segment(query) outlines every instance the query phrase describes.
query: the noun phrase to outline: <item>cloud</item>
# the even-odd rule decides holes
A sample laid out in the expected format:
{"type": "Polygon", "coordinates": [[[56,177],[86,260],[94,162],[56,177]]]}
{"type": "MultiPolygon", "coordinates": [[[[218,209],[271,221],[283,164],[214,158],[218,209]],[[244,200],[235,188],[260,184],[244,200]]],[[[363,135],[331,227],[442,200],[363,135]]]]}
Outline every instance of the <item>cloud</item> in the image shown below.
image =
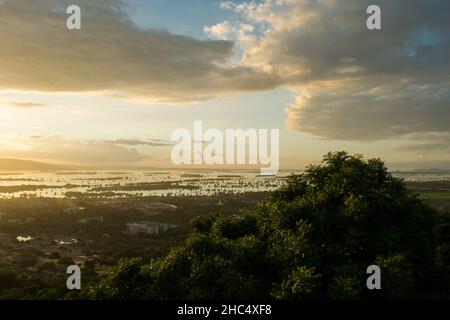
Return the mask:
{"type": "Polygon", "coordinates": [[[411,152],[420,154],[439,153],[443,153],[447,154],[450,150],[450,132],[432,132],[424,134],[415,134],[406,136],[405,139],[408,142],[399,146],[396,150],[411,152]]]}
{"type": "Polygon", "coordinates": [[[223,2],[222,7],[233,10],[249,23],[262,30],[259,34],[240,39],[244,51],[242,65],[260,69],[279,78],[282,83],[297,94],[296,101],[287,108],[287,125],[290,130],[309,134],[323,139],[342,140],[368,140],[389,139],[417,132],[448,132],[450,128],[450,22],[448,18],[450,3],[436,0],[410,0],[407,5],[402,1],[357,1],[266,0],[239,3],[223,2]],[[366,9],[369,4],[378,4],[382,11],[382,31],[371,31],[366,28],[366,9]]]}
{"type": "Polygon", "coordinates": [[[44,104],[28,102],[8,102],[7,105],[8,105],[15,108],[22,108],[26,109],[29,108],[37,108],[47,106],[44,104]]]}
{"type": "Polygon", "coordinates": [[[4,140],[0,141],[1,150],[0,157],[30,158],[51,161],[82,164],[106,164],[135,163],[144,160],[149,159],[149,156],[136,149],[102,141],[69,139],[58,136],[36,136],[31,137],[26,137],[4,140]]]}
{"type": "Polygon", "coordinates": [[[220,23],[210,26],[206,26],[204,27],[204,31],[207,35],[209,37],[214,39],[229,40],[230,35],[234,33],[236,30],[234,26],[228,21],[223,21],[225,22],[220,23]]]}
{"type": "Polygon", "coordinates": [[[446,151],[450,151],[450,143],[424,143],[420,144],[412,144],[400,147],[399,150],[410,151],[425,153],[427,152],[446,151]]]}
{"type": "Polygon", "coordinates": [[[113,144],[119,145],[136,146],[162,147],[167,147],[172,146],[175,144],[171,141],[164,140],[158,139],[146,140],[124,139],[119,139],[115,140],[108,140],[103,142],[113,144]]]}
{"type": "Polygon", "coordinates": [[[203,41],[162,31],[141,29],[131,21],[127,13],[128,8],[124,1],[114,0],[95,1],[81,0],[77,1],[81,8],[82,18],[82,30],[68,30],[65,26],[67,15],[64,9],[74,1],[66,0],[42,0],[38,1],[18,0],[7,0],[0,11],[0,88],[52,92],[80,92],[103,91],[141,97],[154,100],[171,102],[192,101],[210,98],[226,93],[269,89],[275,87],[278,83],[276,79],[262,71],[248,66],[225,67],[226,63],[234,56],[234,44],[230,41],[213,40],[203,41]]]}
{"type": "Polygon", "coordinates": [[[325,139],[352,140],[376,140],[393,138],[413,133],[444,132],[450,130],[450,112],[449,108],[450,94],[447,83],[430,83],[426,85],[419,81],[415,81],[388,78],[380,82],[368,79],[364,81],[358,79],[335,83],[328,81],[318,88],[312,88],[306,87],[307,94],[299,94],[294,103],[287,108],[288,119],[286,124],[290,130],[304,132],[325,139]]]}
{"type": "MultiPolygon", "coordinates": [[[[205,33],[211,37],[225,40],[201,40],[150,29],[144,30],[130,20],[125,1],[115,0],[92,1],[78,0],[82,10],[82,30],[70,31],[65,28],[65,9],[72,1],[42,0],[38,1],[8,0],[1,6],[0,19],[0,88],[54,92],[76,92],[105,91],[113,95],[135,96],[167,102],[186,102],[212,98],[231,93],[271,89],[281,85],[296,93],[296,99],[287,109],[287,126],[290,130],[332,140],[368,140],[391,139],[416,133],[450,132],[450,21],[448,17],[450,2],[435,0],[410,0],[407,5],[401,0],[325,1],[299,0],[223,1],[221,7],[227,10],[234,10],[237,17],[212,26],[205,26],[205,33]],[[382,12],[382,31],[371,31],[366,28],[366,7],[371,4],[380,5],[382,12]],[[240,61],[232,60],[242,51],[240,61]]],[[[134,146],[128,141],[120,146],[134,146]]]]}

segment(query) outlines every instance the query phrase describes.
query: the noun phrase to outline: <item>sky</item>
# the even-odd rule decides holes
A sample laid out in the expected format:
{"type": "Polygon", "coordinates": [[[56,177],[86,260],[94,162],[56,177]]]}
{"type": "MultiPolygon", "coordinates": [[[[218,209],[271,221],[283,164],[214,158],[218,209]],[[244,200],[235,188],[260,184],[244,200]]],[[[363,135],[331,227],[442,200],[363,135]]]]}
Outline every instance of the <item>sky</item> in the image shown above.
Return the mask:
{"type": "Polygon", "coordinates": [[[325,152],[340,150],[381,158],[393,169],[439,168],[450,169],[450,18],[450,2],[434,0],[378,0],[366,1],[334,0],[279,0],[239,1],[202,0],[0,0],[0,157],[36,160],[53,163],[170,167],[171,133],[178,128],[193,130],[194,120],[201,120],[206,128],[231,129],[235,128],[280,129],[280,164],[282,168],[300,168],[319,161],[325,152]],[[82,30],[67,30],[65,9],[72,4],[80,5],[82,30]],[[381,7],[382,30],[368,30],[366,9],[371,3],[381,7]]]}

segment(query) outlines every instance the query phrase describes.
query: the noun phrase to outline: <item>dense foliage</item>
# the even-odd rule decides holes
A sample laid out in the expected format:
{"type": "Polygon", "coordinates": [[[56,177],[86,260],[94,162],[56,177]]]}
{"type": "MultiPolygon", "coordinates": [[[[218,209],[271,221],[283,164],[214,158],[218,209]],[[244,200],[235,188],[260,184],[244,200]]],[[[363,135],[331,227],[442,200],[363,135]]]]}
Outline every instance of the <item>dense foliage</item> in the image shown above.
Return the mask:
{"type": "Polygon", "coordinates": [[[182,245],[174,249],[164,258],[145,264],[139,259],[123,260],[102,277],[100,281],[87,287],[83,293],[86,298],[107,299],[238,299],[254,298],[271,299],[364,299],[450,298],[450,219],[425,205],[407,189],[402,181],[390,175],[380,159],[365,160],[360,156],[351,156],[344,152],[328,153],[321,164],[309,167],[304,174],[292,176],[283,188],[273,193],[269,199],[247,215],[225,216],[217,214],[195,219],[193,223],[194,231],[182,245]],[[366,268],[374,263],[381,268],[382,290],[368,290],[366,286],[366,268]]]}

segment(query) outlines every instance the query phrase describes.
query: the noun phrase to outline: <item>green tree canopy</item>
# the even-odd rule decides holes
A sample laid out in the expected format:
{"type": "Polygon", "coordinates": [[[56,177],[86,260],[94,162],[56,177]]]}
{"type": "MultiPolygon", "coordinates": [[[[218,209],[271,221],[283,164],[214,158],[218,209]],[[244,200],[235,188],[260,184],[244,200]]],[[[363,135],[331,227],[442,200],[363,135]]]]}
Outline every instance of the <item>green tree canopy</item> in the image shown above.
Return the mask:
{"type": "Polygon", "coordinates": [[[225,216],[217,214],[194,219],[192,232],[183,245],[173,249],[167,256],[147,264],[135,259],[122,261],[97,282],[89,286],[84,292],[87,298],[206,299],[360,299],[449,298],[450,278],[450,220],[424,204],[408,190],[402,180],[392,176],[379,158],[366,160],[360,155],[349,155],[345,151],[326,154],[321,164],[308,167],[304,174],[291,176],[286,185],[271,195],[268,200],[246,215],[225,216]],[[382,290],[368,290],[366,286],[366,268],[373,264],[379,265],[382,273],[382,290]]]}

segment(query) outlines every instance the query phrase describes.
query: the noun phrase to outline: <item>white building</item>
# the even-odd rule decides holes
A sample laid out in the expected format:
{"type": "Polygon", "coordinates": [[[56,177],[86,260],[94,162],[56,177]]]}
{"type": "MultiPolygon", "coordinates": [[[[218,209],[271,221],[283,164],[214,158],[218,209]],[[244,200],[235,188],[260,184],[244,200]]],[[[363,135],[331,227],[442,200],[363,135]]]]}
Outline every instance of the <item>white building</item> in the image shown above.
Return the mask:
{"type": "Polygon", "coordinates": [[[177,225],[160,223],[150,222],[142,221],[144,222],[139,222],[127,223],[127,231],[130,233],[135,234],[139,233],[154,234],[158,234],[162,232],[165,232],[169,230],[177,227],[177,225]]]}

